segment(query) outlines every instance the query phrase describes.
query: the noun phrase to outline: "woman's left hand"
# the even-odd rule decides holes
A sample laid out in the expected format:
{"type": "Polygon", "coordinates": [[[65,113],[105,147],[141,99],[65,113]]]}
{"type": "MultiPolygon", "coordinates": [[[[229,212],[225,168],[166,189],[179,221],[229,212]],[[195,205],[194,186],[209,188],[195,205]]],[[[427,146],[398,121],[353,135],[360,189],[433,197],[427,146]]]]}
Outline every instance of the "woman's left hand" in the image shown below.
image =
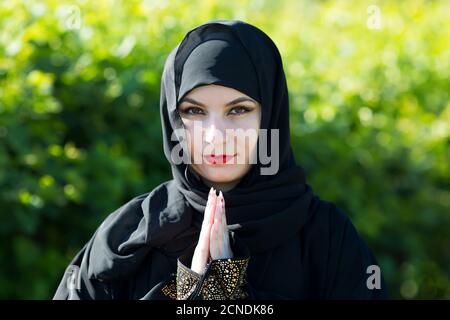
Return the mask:
{"type": "Polygon", "coordinates": [[[225,210],[225,201],[221,190],[215,201],[216,207],[213,224],[211,228],[210,235],[210,255],[212,260],[218,259],[222,259],[233,258],[233,253],[230,246],[228,227],[226,219],[225,210]]]}

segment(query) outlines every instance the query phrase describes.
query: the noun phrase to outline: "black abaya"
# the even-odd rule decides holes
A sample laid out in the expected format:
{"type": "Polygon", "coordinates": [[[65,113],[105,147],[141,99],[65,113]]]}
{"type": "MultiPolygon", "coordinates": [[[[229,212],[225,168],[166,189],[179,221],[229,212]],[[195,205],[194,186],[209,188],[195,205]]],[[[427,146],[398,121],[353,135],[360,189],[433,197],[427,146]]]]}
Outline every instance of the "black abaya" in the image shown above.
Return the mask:
{"type": "Polygon", "coordinates": [[[234,88],[252,97],[260,103],[262,112],[261,129],[279,129],[279,142],[268,140],[268,151],[272,143],[279,143],[279,171],[274,175],[262,175],[260,159],[231,191],[225,192],[227,220],[231,234],[248,250],[250,257],[246,273],[249,299],[381,299],[387,297],[387,290],[381,275],[379,288],[372,288],[368,283],[370,266],[377,265],[376,260],[346,214],[331,202],[320,199],[306,182],[306,175],[302,167],[296,164],[290,142],[288,92],[280,54],[271,39],[263,32],[250,24],[237,20],[212,20],[189,31],[180,43],[169,55],[162,75],[160,104],[165,156],[171,164],[173,179],[163,183],[150,192],[137,196],[109,215],[69,265],[53,299],[159,299],[161,287],[177,272],[177,259],[193,248],[198,240],[209,189],[185,163],[176,164],[171,157],[172,150],[181,143],[184,155],[188,155],[184,140],[172,141],[171,136],[175,129],[184,128],[176,106],[185,94],[197,86],[214,83],[234,88]]]}

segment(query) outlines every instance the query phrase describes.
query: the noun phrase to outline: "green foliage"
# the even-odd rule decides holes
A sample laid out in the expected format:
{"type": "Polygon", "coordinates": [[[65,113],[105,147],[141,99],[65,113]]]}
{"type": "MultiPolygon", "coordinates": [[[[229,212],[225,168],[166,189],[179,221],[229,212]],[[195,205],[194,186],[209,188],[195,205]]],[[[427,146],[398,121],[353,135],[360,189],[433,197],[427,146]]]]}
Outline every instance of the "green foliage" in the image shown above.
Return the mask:
{"type": "Polygon", "coordinates": [[[270,35],[282,53],[290,94],[292,143],[299,163],[305,167],[310,185],[323,199],[334,201],[347,212],[376,255],[389,285],[390,294],[396,298],[450,298],[450,221],[449,164],[450,80],[449,3],[445,1],[377,1],[375,9],[367,1],[206,1],[200,2],[178,1],[15,1],[0,3],[0,220],[0,298],[51,298],[68,262],[89,238],[106,215],[133,197],[151,190],[160,183],[171,178],[170,168],[163,154],[159,110],[160,78],[166,57],[187,31],[210,19],[240,19],[256,25],[270,35]],[[377,7],[382,17],[377,26],[377,7]]]}

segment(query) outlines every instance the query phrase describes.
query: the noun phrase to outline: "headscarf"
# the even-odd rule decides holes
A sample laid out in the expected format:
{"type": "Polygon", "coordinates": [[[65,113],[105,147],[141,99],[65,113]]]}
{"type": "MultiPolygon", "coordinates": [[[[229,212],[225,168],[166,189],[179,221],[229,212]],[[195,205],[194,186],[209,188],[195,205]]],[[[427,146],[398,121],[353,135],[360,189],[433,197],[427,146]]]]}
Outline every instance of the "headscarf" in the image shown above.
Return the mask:
{"type": "Polygon", "coordinates": [[[160,105],[165,155],[171,165],[173,179],[162,183],[151,191],[135,197],[113,212],[106,218],[85,246],[74,258],[65,273],[54,298],[59,299],[85,299],[134,298],[153,299],[171,272],[176,272],[176,260],[194,247],[198,241],[209,189],[187,164],[172,161],[171,153],[179,142],[188,155],[186,141],[180,141],[178,135],[172,140],[172,133],[184,126],[175,106],[186,93],[198,86],[215,83],[237,89],[258,101],[262,108],[261,128],[280,129],[280,158],[279,171],[274,175],[260,175],[261,162],[254,164],[236,187],[224,193],[227,220],[234,239],[239,238],[247,244],[250,259],[247,271],[249,292],[257,299],[303,299],[307,298],[366,299],[384,298],[388,295],[383,281],[381,290],[370,290],[367,284],[367,268],[378,264],[346,214],[332,203],[320,199],[306,182],[304,170],[295,161],[290,144],[288,93],[280,55],[275,45],[267,35],[256,27],[238,20],[212,20],[189,31],[167,58],[162,76],[160,105]],[[73,290],[73,279],[80,279],[81,290],[73,290]]]}
{"type": "MultiPolygon", "coordinates": [[[[272,40],[262,31],[254,26],[239,20],[211,20],[187,32],[181,43],[172,50],[165,64],[161,84],[160,110],[163,132],[165,156],[171,164],[173,177],[178,189],[191,207],[195,209],[192,228],[200,228],[207,200],[209,188],[187,163],[176,164],[172,158],[172,152],[176,145],[181,143],[185,156],[189,154],[185,139],[171,139],[173,133],[184,127],[176,106],[189,91],[201,85],[218,84],[236,89],[258,101],[261,106],[261,129],[279,129],[279,135],[279,149],[279,171],[273,175],[263,175],[260,170],[263,166],[259,158],[256,164],[251,165],[250,170],[232,190],[224,192],[227,220],[230,229],[237,232],[254,253],[270,249],[279,244],[298,231],[314,210],[313,191],[306,183],[304,169],[295,162],[290,140],[288,91],[280,53],[272,40]]],[[[271,135],[267,134],[267,150],[271,150],[271,135]]]]}
{"type": "MultiPolygon", "coordinates": [[[[189,31],[182,40],[168,55],[161,78],[160,106],[164,153],[171,166],[173,179],[162,183],[151,191],[134,198],[109,215],[95,233],[86,249],[85,266],[88,277],[105,279],[124,278],[135,272],[151,249],[163,250],[167,256],[178,257],[197,243],[209,190],[200,177],[184,162],[177,164],[172,158],[172,151],[181,145],[184,156],[189,154],[185,140],[173,133],[184,127],[176,104],[191,90],[201,85],[218,84],[237,89],[258,101],[261,106],[261,129],[279,129],[279,171],[274,175],[262,175],[260,170],[263,166],[258,160],[234,188],[223,193],[226,205],[225,211],[229,229],[244,241],[252,255],[270,250],[294,237],[311,217],[325,209],[318,205],[320,201],[306,181],[305,173],[302,167],[296,164],[290,142],[288,92],[280,54],[272,40],[262,31],[254,26],[239,20],[211,20],[189,31]]],[[[269,133],[267,150],[271,150],[271,136],[269,133]]]]}

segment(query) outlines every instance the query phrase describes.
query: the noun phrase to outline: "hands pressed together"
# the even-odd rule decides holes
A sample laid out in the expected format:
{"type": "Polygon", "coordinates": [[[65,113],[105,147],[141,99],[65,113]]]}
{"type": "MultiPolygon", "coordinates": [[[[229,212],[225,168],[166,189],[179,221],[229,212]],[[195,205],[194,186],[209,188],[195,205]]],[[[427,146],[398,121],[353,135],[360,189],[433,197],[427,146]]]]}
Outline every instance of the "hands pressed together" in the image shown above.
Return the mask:
{"type": "Polygon", "coordinates": [[[233,258],[233,254],[230,245],[228,229],[225,212],[225,201],[221,190],[217,197],[215,188],[211,188],[209,194],[199,238],[199,241],[194,252],[190,269],[199,274],[203,274],[207,265],[209,257],[213,260],[218,259],[222,259],[233,258]]]}

